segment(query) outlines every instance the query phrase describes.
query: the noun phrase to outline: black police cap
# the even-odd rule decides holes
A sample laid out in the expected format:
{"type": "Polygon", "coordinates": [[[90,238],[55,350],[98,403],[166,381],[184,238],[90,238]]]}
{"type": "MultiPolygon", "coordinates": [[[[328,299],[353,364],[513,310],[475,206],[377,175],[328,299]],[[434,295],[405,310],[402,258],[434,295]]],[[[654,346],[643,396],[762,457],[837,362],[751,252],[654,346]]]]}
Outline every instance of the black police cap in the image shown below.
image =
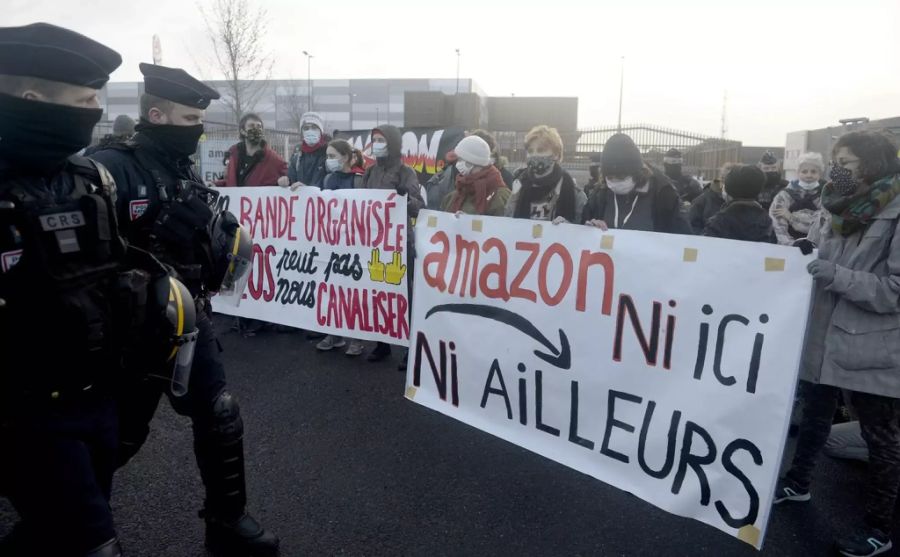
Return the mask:
{"type": "Polygon", "coordinates": [[[140,63],[139,68],[144,77],[145,93],[159,97],[183,105],[206,110],[212,100],[221,98],[219,93],[191,76],[182,69],[144,63],[140,63]]]}
{"type": "Polygon", "coordinates": [[[0,28],[0,74],[31,77],[99,89],[105,85],[110,75],[122,62],[121,56],[115,51],[83,35],[68,29],[45,23],[35,23],[27,26],[0,28]]]}

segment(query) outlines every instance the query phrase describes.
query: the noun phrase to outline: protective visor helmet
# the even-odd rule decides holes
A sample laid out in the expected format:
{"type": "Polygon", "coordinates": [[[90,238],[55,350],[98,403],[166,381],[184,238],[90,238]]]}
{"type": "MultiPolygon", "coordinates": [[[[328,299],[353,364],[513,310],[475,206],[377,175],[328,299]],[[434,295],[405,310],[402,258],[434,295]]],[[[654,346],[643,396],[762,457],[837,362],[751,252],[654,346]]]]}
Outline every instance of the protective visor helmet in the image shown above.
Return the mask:
{"type": "Polygon", "coordinates": [[[216,216],[211,225],[212,250],[213,262],[213,280],[218,283],[217,288],[211,289],[218,292],[219,298],[232,304],[238,305],[248,281],[253,257],[253,245],[249,232],[239,224],[233,214],[227,211],[221,211],[216,216]]]}
{"type": "Polygon", "coordinates": [[[173,395],[177,397],[187,393],[198,334],[196,308],[194,300],[189,290],[178,280],[170,276],[163,276],[150,285],[150,295],[153,299],[156,325],[156,336],[159,348],[158,354],[164,358],[163,366],[154,368],[149,375],[167,382],[173,395]]]}

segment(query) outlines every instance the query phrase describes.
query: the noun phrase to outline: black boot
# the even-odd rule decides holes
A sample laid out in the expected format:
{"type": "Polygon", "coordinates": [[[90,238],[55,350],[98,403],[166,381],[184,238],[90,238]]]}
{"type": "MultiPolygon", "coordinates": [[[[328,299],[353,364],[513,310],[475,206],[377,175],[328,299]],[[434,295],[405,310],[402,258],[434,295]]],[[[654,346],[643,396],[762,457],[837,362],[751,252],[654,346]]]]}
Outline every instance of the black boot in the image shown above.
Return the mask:
{"type": "Polygon", "coordinates": [[[209,550],[217,556],[254,557],[272,557],[279,555],[279,539],[273,534],[265,530],[253,517],[246,513],[235,520],[227,521],[212,515],[205,510],[200,513],[206,524],[206,544],[209,550]]]}
{"type": "Polygon", "coordinates": [[[223,391],[214,402],[212,422],[194,421],[195,452],[206,492],[205,508],[199,513],[206,523],[206,545],[216,555],[231,555],[243,557],[268,557],[278,555],[279,540],[275,535],[267,531],[252,517],[246,511],[246,489],[242,435],[243,427],[238,406],[229,393],[223,391]]]}
{"type": "Polygon", "coordinates": [[[381,361],[385,359],[391,355],[391,346],[386,343],[378,342],[373,350],[367,357],[367,361],[372,362],[377,362],[381,361]]]}

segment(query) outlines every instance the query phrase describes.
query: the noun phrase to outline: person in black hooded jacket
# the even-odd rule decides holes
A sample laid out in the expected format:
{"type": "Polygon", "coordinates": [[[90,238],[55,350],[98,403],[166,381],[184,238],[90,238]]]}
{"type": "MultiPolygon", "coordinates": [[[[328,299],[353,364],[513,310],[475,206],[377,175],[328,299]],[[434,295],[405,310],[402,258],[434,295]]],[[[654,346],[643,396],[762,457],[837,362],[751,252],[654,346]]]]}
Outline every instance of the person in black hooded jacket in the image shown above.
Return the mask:
{"type": "MultiPolygon", "coordinates": [[[[413,266],[413,230],[412,221],[425,206],[424,200],[415,170],[403,163],[401,154],[402,138],[400,130],[393,125],[383,125],[372,130],[372,154],[376,160],[376,164],[369,167],[363,176],[361,188],[395,190],[398,194],[407,196],[408,231],[407,238],[407,268],[411,270],[413,266]]],[[[390,344],[379,342],[367,358],[368,361],[376,362],[386,359],[391,353],[390,344]]],[[[408,353],[407,349],[399,367],[405,371],[408,353]]],[[[408,275],[407,282],[410,288],[410,302],[411,298],[412,275],[408,275]]]]}
{"type": "Polygon", "coordinates": [[[750,165],[739,165],[731,169],[725,178],[725,192],[729,200],[719,212],[709,220],[704,231],[705,236],[737,240],[772,243],[777,242],[770,214],[756,201],[766,182],[766,176],[758,167],[750,165]]]}
{"type": "Polygon", "coordinates": [[[682,234],[691,234],[691,229],[682,211],[681,201],[675,188],[662,173],[644,164],[640,151],[631,138],[625,134],[617,133],[609,138],[601,155],[601,172],[603,180],[593,192],[584,209],[582,220],[584,224],[602,229],[623,229],[682,234]]]}

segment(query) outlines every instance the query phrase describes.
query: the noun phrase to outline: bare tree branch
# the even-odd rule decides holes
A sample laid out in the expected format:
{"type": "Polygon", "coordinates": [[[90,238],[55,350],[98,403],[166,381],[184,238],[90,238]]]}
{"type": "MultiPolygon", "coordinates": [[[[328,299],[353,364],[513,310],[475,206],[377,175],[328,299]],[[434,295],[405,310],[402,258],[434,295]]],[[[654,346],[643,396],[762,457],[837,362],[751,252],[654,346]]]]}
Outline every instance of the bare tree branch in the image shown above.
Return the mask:
{"type": "Polygon", "coordinates": [[[223,76],[226,83],[221,100],[233,114],[236,123],[244,113],[253,110],[265,89],[264,82],[270,78],[274,59],[263,47],[267,30],[267,14],[266,9],[251,7],[252,0],[211,0],[208,8],[198,2],[198,7],[204,19],[210,46],[213,53],[212,61],[223,76]]]}

